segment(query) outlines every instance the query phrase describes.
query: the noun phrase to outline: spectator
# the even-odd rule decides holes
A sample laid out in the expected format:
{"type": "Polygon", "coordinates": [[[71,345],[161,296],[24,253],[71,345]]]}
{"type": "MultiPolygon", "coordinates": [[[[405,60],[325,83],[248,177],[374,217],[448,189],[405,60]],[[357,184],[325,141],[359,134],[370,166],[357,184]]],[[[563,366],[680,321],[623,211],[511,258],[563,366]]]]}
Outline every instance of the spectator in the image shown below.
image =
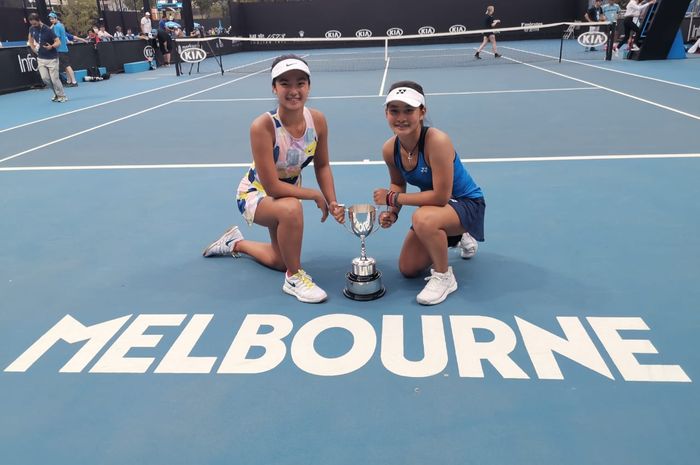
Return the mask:
{"type": "Polygon", "coordinates": [[[147,36],[149,36],[152,30],[152,26],[150,14],[148,11],[146,11],[140,22],[141,29],[141,33],[147,36]]]}
{"type": "Polygon", "coordinates": [[[113,36],[114,39],[119,40],[123,40],[125,37],[124,32],[123,34],[121,26],[116,26],[116,30],[113,36]]]}
{"type": "Polygon", "coordinates": [[[57,49],[59,66],[59,73],[66,73],[66,87],[77,87],[78,85],[69,58],[68,39],[65,28],[55,12],[52,12],[48,15],[52,25],[51,28],[60,41],[60,45],[57,49]]]}
{"type": "Polygon", "coordinates": [[[88,30],[87,34],[87,38],[88,42],[94,43],[97,44],[101,41],[97,32],[97,28],[96,27],[88,30]]]}
{"type": "Polygon", "coordinates": [[[125,35],[126,39],[132,40],[136,38],[136,37],[133,33],[133,32],[131,28],[128,28],[125,35]]]}
{"type": "Polygon", "coordinates": [[[158,28],[164,30],[166,30],[166,24],[168,20],[167,21],[166,13],[167,12],[163,11],[161,13],[161,18],[159,21],[158,28]]]}
{"type": "Polygon", "coordinates": [[[98,30],[97,33],[101,40],[105,41],[109,41],[113,39],[114,38],[106,29],[104,25],[100,25],[98,30]]]}
{"type": "Polygon", "coordinates": [[[54,93],[51,101],[62,103],[67,101],[62,84],[59,77],[58,48],[61,44],[60,40],[50,28],[41,22],[39,15],[36,13],[31,13],[28,18],[31,25],[29,30],[28,41],[30,48],[36,52],[38,56],[38,68],[43,81],[54,93]]]}

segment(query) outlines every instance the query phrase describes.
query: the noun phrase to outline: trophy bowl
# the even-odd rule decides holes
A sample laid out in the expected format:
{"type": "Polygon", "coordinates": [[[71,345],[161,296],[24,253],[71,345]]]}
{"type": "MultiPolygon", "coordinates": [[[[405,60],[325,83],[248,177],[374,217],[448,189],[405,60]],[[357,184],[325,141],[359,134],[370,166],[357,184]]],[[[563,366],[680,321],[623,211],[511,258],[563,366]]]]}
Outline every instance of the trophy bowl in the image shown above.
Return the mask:
{"type": "Polygon", "coordinates": [[[375,259],[366,255],[366,238],[378,229],[377,210],[375,206],[370,204],[358,204],[344,209],[347,216],[346,227],[351,233],[360,238],[361,244],[361,255],[352,260],[352,270],[346,273],[346,283],[342,294],[351,299],[361,301],[375,300],[383,296],[386,291],[382,283],[381,272],[377,270],[375,259]]]}

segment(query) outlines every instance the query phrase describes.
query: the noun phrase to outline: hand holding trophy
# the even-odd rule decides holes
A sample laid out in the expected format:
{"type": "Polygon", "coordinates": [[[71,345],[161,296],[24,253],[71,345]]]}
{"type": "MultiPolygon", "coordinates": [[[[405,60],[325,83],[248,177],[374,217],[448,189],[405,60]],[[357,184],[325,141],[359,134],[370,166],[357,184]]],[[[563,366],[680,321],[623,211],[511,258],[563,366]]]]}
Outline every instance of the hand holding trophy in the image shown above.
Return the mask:
{"type": "Polygon", "coordinates": [[[381,273],[376,268],[375,259],[366,255],[365,239],[378,229],[377,210],[375,206],[368,204],[357,204],[346,208],[341,203],[338,207],[344,208],[348,221],[344,223],[345,227],[361,240],[361,255],[352,260],[352,270],[346,274],[346,284],[343,292],[345,296],[353,300],[366,301],[378,299],[386,293],[381,280],[381,273]]]}

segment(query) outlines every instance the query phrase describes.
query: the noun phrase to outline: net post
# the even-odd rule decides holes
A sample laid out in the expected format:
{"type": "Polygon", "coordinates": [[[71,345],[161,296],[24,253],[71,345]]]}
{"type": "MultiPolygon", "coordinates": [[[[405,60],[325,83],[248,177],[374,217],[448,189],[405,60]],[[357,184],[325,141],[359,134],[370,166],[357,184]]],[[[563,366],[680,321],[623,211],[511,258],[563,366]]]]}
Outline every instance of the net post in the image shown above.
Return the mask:
{"type": "Polygon", "coordinates": [[[615,27],[616,23],[611,22],[608,28],[608,39],[606,48],[606,52],[605,61],[612,61],[613,50],[613,46],[615,37],[615,27]]]}
{"type": "Polygon", "coordinates": [[[563,50],[564,37],[566,33],[566,30],[564,29],[561,34],[560,43],[559,57],[558,61],[560,64],[562,60],[563,50]]]}
{"type": "Polygon", "coordinates": [[[175,49],[175,66],[176,76],[178,77],[182,75],[180,67],[180,56],[178,43],[178,39],[175,39],[174,43],[175,49]]]}
{"type": "Polygon", "coordinates": [[[384,63],[385,61],[385,64],[388,59],[388,38],[385,38],[384,41],[384,63]]]}

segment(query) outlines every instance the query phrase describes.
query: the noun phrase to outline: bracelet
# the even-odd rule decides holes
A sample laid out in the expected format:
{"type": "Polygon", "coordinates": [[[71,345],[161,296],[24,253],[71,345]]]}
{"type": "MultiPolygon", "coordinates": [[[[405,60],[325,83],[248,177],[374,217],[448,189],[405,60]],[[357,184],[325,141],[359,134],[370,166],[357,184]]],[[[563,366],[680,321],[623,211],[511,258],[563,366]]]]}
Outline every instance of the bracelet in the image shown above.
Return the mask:
{"type": "Polygon", "coordinates": [[[400,207],[400,205],[398,201],[399,192],[389,191],[388,190],[386,197],[386,205],[392,207],[400,207]]]}

